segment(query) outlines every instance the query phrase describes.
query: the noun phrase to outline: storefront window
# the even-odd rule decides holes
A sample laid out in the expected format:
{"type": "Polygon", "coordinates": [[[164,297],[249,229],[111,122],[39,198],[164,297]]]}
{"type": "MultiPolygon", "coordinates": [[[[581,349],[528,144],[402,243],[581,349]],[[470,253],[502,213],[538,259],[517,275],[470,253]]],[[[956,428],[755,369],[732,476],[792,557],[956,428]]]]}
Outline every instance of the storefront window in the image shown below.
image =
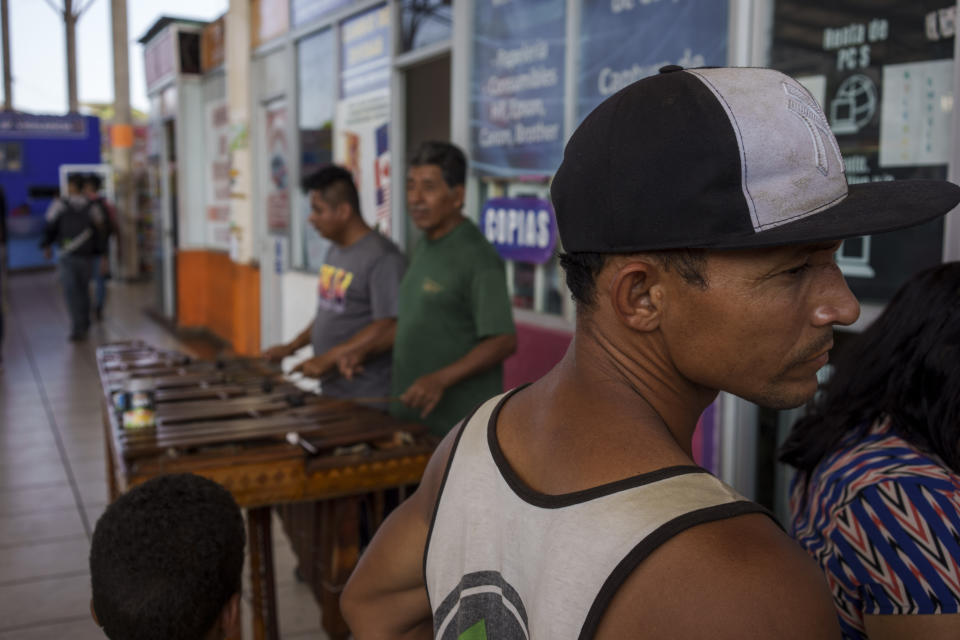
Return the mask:
{"type": "MultiPolygon", "coordinates": [[[[333,158],[333,123],[335,110],[336,70],[333,63],[335,58],[335,39],[332,29],[326,29],[301,40],[297,45],[298,123],[300,156],[299,163],[299,176],[306,176],[331,163],[333,158]]],[[[312,229],[307,221],[309,214],[309,201],[297,188],[296,224],[301,228],[301,266],[312,271],[319,269],[330,244],[312,229]]]]}
{"type": "Polygon", "coordinates": [[[642,78],[656,74],[662,66],[675,64],[685,67],[722,66],[727,65],[729,4],[715,0],[685,0],[681,2],[611,2],[607,0],[583,0],[581,10],[577,92],[578,96],[577,113],[579,122],[602,101],[620,89],[642,78]]]}
{"type": "MultiPolygon", "coordinates": [[[[848,184],[904,179],[946,179],[950,156],[953,85],[955,6],[943,0],[890,3],[863,3],[852,0],[778,0],[775,4],[770,66],[797,78],[821,105],[843,156],[848,184]]],[[[943,219],[939,219],[910,229],[844,241],[836,258],[852,291],[864,303],[885,304],[900,285],[919,270],[940,263],[943,250],[943,219]]],[[[774,510],[782,523],[789,524],[788,492],[794,469],[777,462],[775,453],[804,412],[803,408],[789,411],[760,410],[756,457],[758,501],[774,510]]],[[[831,359],[839,359],[855,333],[837,330],[831,359]]],[[[817,373],[822,382],[827,378],[829,366],[817,373]]]]}
{"type": "Polygon", "coordinates": [[[482,175],[509,178],[547,180],[556,170],[562,159],[564,140],[564,99],[566,64],[566,3],[562,0],[505,3],[500,0],[476,0],[474,8],[474,30],[470,96],[471,112],[471,157],[474,170],[482,175]]]}
{"type": "Polygon", "coordinates": [[[311,22],[319,20],[349,5],[352,0],[291,0],[291,9],[292,23],[295,27],[299,27],[311,22]]]}
{"type": "MultiPolygon", "coordinates": [[[[851,184],[899,179],[946,179],[950,154],[953,90],[955,7],[943,0],[877,4],[843,0],[779,0],[775,5],[771,66],[796,77],[822,106],[845,161],[847,182],[851,184]]],[[[897,288],[915,272],[941,262],[943,242],[943,218],[906,230],[845,242],[837,259],[852,289],[861,301],[885,303],[897,288]]]]}
{"type": "Polygon", "coordinates": [[[452,33],[452,0],[403,0],[401,6],[401,52],[404,53],[442,41],[450,38],[452,33]]]}

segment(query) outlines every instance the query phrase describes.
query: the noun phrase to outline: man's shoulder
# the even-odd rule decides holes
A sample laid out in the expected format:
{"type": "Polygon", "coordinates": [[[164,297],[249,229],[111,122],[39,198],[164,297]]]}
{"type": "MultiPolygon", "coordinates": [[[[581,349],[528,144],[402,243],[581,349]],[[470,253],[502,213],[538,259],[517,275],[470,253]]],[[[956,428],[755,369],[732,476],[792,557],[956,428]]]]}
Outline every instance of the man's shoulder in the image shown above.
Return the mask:
{"type": "Polygon", "coordinates": [[[821,571],[798,545],[781,531],[767,515],[749,514],[699,525],[679,534],[664,544],[627,577],[611,601],[597,634],[597,638],[624,637],[625,630],[641,628],[647,629],[641,637],[788,638],[837,637],[836,616],[821,571]],[[637,602],[657,603],[655,607],[636,607],[637,602]]]}
{"type": "Polygon", "coordinates": [[[339,248],[334,244],[329,251],[335,256],[340,255],[349,256],[363,263],[373,264],[384,259],[391,259],[402,258],[403,254],[395,243],[389,238],[383,235],[379,230],[373,229],[356,243],[345,250],[339,248]]]}
{"type": "Polygon", "coordinates": [[[467,259],[465,261],[475,268],[503,267],[503,261],[497,251],[482,232],[472,220],[465,220],[458,230],[456,251],[467,259]]]}
{"type": "Polygon", "coordinates": [[[380,258],[386,257],[392,259],[399,258],[404,258],[404,254],[398,246],[393,240],[377,230],[374,230],[372,234],[374,238],[372,242],[376,248],[376,252],[380,258]]]}

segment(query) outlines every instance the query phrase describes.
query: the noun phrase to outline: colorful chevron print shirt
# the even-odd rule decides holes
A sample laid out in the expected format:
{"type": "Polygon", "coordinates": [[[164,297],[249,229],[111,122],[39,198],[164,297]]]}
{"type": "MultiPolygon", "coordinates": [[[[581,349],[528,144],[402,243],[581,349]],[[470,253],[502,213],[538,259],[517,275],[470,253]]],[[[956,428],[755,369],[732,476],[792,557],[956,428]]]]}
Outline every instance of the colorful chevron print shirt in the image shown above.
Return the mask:
{"type": "Polygon", "coordinates": [[[791,501],[794,522],[793,535],[822,567],[838,611],[844,638],[865,639],[864,615],[960,613],[960,476],[950,471],[935,455],[922,452],[891,431],[888,420],[878,420],[864,436],[848,437],[838,450],[821,461],[810,477],[805,496],[803,477],[795,478],[791,501]]]}

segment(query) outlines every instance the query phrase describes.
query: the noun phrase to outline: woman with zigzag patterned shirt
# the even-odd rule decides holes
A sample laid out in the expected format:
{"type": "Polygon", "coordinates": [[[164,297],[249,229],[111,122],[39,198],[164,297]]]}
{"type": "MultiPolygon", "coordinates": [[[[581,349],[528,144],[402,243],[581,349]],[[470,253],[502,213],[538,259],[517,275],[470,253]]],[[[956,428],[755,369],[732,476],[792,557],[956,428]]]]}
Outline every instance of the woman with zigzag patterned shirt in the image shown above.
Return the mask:
{"type": "Polygon", "coordinates": [[[797,422],[781,451],[781,460],[799,469],[792,490],[793,534],[821,566],[832,592],[845,638],[960,638],[960,263],[952,262],[918,273],[898,291],[882,315],[841,353],[831,379],[812,402],[806,416],[797,422]]]}

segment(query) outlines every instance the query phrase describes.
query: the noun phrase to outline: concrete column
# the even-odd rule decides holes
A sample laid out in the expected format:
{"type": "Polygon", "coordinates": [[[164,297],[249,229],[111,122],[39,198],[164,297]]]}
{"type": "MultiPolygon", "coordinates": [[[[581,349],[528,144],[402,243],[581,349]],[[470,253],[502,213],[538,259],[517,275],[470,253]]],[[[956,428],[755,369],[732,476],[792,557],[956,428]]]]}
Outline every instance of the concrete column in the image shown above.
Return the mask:
{"type": "Polygon", "coordinates": [[[250,111],[250,27],[251,23],[250,0],[230,0],[226,21],[226,42],[225,59],[227,94],[231,132],[231,220],[236,246],[231,255],[235,262],[250,264],[255,257],[254,244],[255,233],[253,215],[252,191],[253,181],[253,165],[249,145],[251,116],[250,111]]]}
{"type": "Polygon", "coordinates": [[[77,89],[76,48],[76,23],[79,16],[74,13],[72,4],[72,0],[64,0],[64,17],[66,41],[66,53],[68,100],[68,111],[71,113],[78,113],[79,107],[77,89]]]}
{"type": "Polygon", "coordinates": [[[129,89],[129,67],[126,0],[111,0],[111,7],[115,114],[110,133],[112,151],[111,155],[114,173],[115,193],[118,215],[118,240],[121,259],[120,274],[123,279],[133,279],[139,275],[139,262],[136,227],[138,218],[131,172],[131,155],[133,139],[129,89]]]}
{"type": "Polygon", "coordinates": [[[0,0],[0,21],[2,21],[2,46],[3,68],[4,104],[3,109],[10,112],[13,108],[12,81],[10,52],[9,19],[8,0],[0,0]]]}

